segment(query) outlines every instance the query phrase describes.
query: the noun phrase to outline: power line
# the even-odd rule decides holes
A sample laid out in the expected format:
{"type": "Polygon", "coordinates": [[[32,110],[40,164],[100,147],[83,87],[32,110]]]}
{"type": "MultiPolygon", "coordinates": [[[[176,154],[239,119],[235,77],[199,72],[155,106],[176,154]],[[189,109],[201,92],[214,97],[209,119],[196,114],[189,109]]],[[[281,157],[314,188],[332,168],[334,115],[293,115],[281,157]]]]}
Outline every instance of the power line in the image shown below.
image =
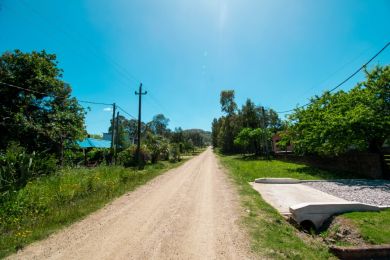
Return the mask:
{"type": "MultiPolygon", "coordinates": [[[[330,93],[342,86],[344,84],[352,78],[362,70],[367,67],[368,64],[370,63],[380,54],[390,45],[390,42],[388,42],[385,46],[372,57],[365,63],[360,67],[353,73],[348,77],[340,83],[330,90],[328,92],[330,93]]],[[[280,111],[276,113],[280,113],[279,114],[291,112],[297,109],[305,107],[313,102],[309,102],[305,104],[296,108],[284,111],[280,111]]]]}
{"type": "MultiPolygon", "coordinates": [[[[73,42],[85,43],[87,44],[89,48],[88,49],[84,48],[84,50],[88,50],[92,55],[98,58],[103,58],[96,53],[97,48],[96,45],[91,41],[83,35],[81,36],[85,39],[84,41],[80,41],[80,34],[79,37],[73,35],[66,30],[57,22],[53,23],[56,23],[56,30],[60,30],[63,34],[63,35],[69,39],[73,42]],[[95,51],[90,51],[93,50],[95,51]]],[[[125,78],[136,83],[140,82],[139,81],[135,76],[130,73],[127,69],[122,66],[113,58],[106,54],[102,52],[103,56],[107,59],[107,61],[111,63],[113,69],[120,74],[125,78]]],[[[39,11],[23,0],[19,0],[20,3],[25,7],[29,9],[39,17],[47,24],[52,24],[53,21],[46,16],[39,12],[39,11]]]]}
{"type": "MultiPolygon", "coordinates": [[[[25,88],[15,85],[3,82],[0,81],[0,84],[11,87],[37,94],[54,97],[57,98],[67,98],[67,96],[59,96],[51,94],[44,92],[42,92],[25,88]]],[[[82,100],[78,100],[78,102],[86,103],[90,104],[101,105],[109,105],[111,106],[113,104],[98,102],[82,100]]]]}
{"type": "Polygon", "coordinates": [[[367,53],[367,52],[372,50],[373,48],[374,47],[369,47],[371,48],[368,48],[363,51],[357,56],[353,59],[352,59],[345,63],[337,69],[326,78],[319,83],[320,84],[314,85],[310,88],[303,92],[307,93],[307,92],[316,88],[320,85],[323,84],[332,78],[335,74],[340,72],[340,71],[344,69],[349,65],[357,60],[361,57],[363,56],[363,54],[367,53]]]}
{"type": "Polygon", "coordinates": [[[121,107],[118,105],[116,105],[117,108],[121,110],[121,111],[129,116],[134,119],[138,119],[126,111],[121,107]]]}
{"type": "Polygon", "coordinates": [[[112,104],[108,103],[94,102],[91,101],[79,100],[78,101],[78,102],[90,104],[100,105],[111,106],[114,104],[110,103],[112,104]]]}

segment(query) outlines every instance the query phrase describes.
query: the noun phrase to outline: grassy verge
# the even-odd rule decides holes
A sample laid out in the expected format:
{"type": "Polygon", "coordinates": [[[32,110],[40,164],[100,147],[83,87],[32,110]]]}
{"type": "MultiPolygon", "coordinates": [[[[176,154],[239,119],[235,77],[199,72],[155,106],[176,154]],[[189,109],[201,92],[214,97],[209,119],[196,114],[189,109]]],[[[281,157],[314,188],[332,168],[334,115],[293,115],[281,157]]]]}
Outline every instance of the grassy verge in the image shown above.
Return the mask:
{"type": "Polygon", "coordinates": [[[360,232],[362,236],[365,241],[371,244],[390,244],[390,209],[378,212],[355,212],[344,214],[342,216],[352,221],[352,222],[357,228],[360,232]]]}
{"type": "Polygon", "coordinates": [[[113,166],[103,166],[91,169],[82,168],[78,169],[64,169],[53,175],[40,178],[28,183],[24,188],[15,193],[9,198],[0,202],[0,258],[4,257],[32,242],[45,237],[57,230],[78,220],[103,206],[112,199],[132,190],[164,172],[181,164],[186,160],[178,163],[160,162],[154,165],[148,165],[141,171],[133,169],[113,166]]]}
{"type": "Polygon", "coordinates": [[[251,236],[252,248],[254,252],[264,257],[276,259],[328,259],[333,257],[328,251],[326,246],[319,240],[313,239],[307,236],[302,236],[296,229],[286,222],[279,213],[262,199],[258,192],[252,189],[248,182],[260,177],[289,177],[303,179],[312,179],[318,176],[326,177],[333,176],[326,172],[314,170],[314,176],[307,172],[307,170],[301,173],[300,169],[305,166],[282,162],[274,161],[250,161],[242,160],[237,156],[227,156],[219,155],[220,160],[227,169],[230,175],[237,185],[239,191],[242,204],[248,213],[244,217],[243,221],[251,236]]]}
{"type": "Polygon", "coordinates": [[[224,160],[228,167],[236,171],[240,171],[242,175],[248,182],[253,181],[257,178],[263,178],[268,177],[279,178],[283,177],[290,178],[311,180],[320,179],[334,179],[351,178],[355,177],[351,173],[331,171],[322,170],[317,168],[311,167],[303,164],[293,163],[275,160],[258,160],[251,157],[244,157],[237,155],[232,156],[223,156],[224,160]]]}
{"type": "Polygon", "coordinates": [[[335,220],[336,224],[332,223],[332,228],[321,233],[321,235],[326,241],[332,240],[333,244],[346,246],[361,245],[359,244],[373,245],[390,244],[390,209],[389,209],[378,212],[353,212],[340,215],[335,220]],[[348,225],[340,225],[340,223],[346,222],[348,225]]]}

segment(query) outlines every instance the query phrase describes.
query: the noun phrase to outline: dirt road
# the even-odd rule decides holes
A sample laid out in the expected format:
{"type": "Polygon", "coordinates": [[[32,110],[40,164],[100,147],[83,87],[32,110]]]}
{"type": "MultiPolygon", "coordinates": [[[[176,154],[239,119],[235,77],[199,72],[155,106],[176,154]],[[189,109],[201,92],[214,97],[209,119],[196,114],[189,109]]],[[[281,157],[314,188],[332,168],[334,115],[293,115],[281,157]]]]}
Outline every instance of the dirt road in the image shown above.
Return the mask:
{"type": "Polygon", "coordinates": [[[167,259],[243,259],[250,258],[246,235],[241,231],[238,223],[241,210],[238,201],[238,195],[225,174],[218,166],[216,157],[209,148],[203,153],[187,162],[183,165],[160,176],[133,192],[124,195],[102,209],[92,214],[83,220],[51,236],[47,239],[31,245],[9,258],[16,259],[167,259]]]}

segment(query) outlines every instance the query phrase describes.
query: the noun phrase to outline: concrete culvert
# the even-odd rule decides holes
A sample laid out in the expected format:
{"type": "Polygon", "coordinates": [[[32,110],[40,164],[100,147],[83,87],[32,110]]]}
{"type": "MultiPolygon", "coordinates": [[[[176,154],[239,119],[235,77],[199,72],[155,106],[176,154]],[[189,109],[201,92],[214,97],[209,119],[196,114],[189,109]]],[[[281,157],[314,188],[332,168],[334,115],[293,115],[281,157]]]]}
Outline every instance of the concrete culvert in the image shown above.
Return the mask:
{"type": "Polygon", "coordinates": [[[303,230],[308,232],[309,233],[316,232],[317,229],[313,222],[309,220],[305,220],[301,222],[300,221],[300,225],[303,230]]]}

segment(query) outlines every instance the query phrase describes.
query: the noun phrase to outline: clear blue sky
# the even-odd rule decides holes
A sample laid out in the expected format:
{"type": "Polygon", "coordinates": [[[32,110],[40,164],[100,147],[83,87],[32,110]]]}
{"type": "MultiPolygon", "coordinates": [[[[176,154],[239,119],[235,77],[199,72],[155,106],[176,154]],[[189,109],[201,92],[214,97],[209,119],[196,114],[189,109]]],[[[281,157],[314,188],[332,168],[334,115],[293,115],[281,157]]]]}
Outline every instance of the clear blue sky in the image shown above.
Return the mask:
{"type": "MultiPolygon", "coordinates": [[[[155,114],[162,113],[171,119],[169,127],[198,128],[209,130],[212,119],[221,115],[219,103],[219,92],[225,89],[236,89],[237,104],[241,105],[249,96],[255,103],[283,111],[304,103],[312,96],[332,87],[344,79],[372,56],[390,40],[390,1],[368,0],[301,1],[219,0],[119,0],[115,1],[91,0],[0,0],[0,52],[17,48],[26,51],[45,49],[49,52],[57,54],[60,67],[64,69],[64,78],[73,88],[74,95],[80,99],[111,103],[116,102],[133,115],[137,116],[137,97],[133,94],[141,80],[149,93],[144,98],[143,119],[148,122],[155,114]]],[[[101,133],[107,130],[111,114],[105,106],[92,106],[87,116],[87,130],[91,133],[101,133]]],[[[373,64],[390,64],[390,47],[373,64]]],[[[341,88],[348,89],[364,76],[360,74],[341,88]]]]}

